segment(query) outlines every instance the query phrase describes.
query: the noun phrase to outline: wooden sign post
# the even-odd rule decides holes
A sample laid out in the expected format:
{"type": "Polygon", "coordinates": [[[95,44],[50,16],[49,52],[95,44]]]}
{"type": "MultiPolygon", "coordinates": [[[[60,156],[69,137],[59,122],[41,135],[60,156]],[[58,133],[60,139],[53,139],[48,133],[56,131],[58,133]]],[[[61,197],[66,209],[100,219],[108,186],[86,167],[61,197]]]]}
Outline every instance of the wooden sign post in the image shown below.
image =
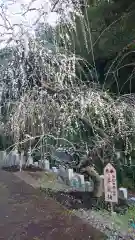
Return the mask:
{"type": "Polygon", "coordinates": [[[117,184],[116,171],[114,167],[109,163],[109,165],[108,163],[104,169],[104,184],[105,196],[105,200],[106,202],[110,202],[111,208],[111,212],[113,212],[113,203],[117,203],[118,201],[118,195],[117,184]]]}

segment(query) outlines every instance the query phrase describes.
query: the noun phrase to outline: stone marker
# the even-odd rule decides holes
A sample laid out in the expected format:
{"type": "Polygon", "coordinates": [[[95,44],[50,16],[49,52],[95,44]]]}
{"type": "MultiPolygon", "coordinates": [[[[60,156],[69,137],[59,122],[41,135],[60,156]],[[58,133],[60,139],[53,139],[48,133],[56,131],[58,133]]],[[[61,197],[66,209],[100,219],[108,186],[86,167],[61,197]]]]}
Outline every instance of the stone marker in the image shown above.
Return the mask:
{"type": "Polygon", "coordinates": [[[24,152],[21,152],[20,159],[20,171],[22,171],[22,168],[25,164],[25,159],[24,152]]]}
{"type": "Polygon", "coordinates": [[[5,167],[6,165],[6,151],[0,151],[0,167],[5,167]]]}
{"type": "Polygon", "coordinates": [[[13,158],[14,160],[13,155],[11,151],[7,156],[6,161],[6,166],[9,167],[13,166],[13,158]]]}
{"type": "Polygon", "coordinates": [[[122,199],[125,200],[123,199],[127,200],[128,198],[128,193],[126,188],[121,188],[123,187],[119,188],[118,192],[120,193],[118,194],[120,199],[122,199]]]}
{"type": "Polygon", "coordinates": [[[49,171],[50,169],[50,164],[49,160],[45,159],[44,162],[44,169],[49,171]]]}
{"type": "Polygon", "coordinates": [[[28,167],[29,165],[33,165],[33,160],[32,156],[29,156],[27,162],[28,167]]]}
{"type": "Polygon", "coordinates": [[[39,160],[39,166],[42,170],[43,166],[43,161],[41,160],[39,160]]]}
{"type": "MultiPolygon", "coordinates": [[[[104,171],[104,184],[105,200],[106,202],[110,202],[111,208],[112,208],[111,210],[113,213],[113,204],[111,203],[117,203],[118,201],[118,197],[117,182],[116,169],[109,163],[105,166],[104,171]]],[[[100,180],[99,192],[103,193],[101,192],[102,190],[102,183],[100,180]]],[[[101,181],[101,178],[100,179],[101,181]]]]}
{"type": "Polygon", "coordinates": [[[58,171],[57,167],[52,167],[52,172],[55,172],[53,173],[58,174],[59,173],[59,169],[58,171]]]}
{"type": "Polygon", "coordinates": [[[77,177],[79,184],[79,191],[85,191],[85,186],[84,175],[80,174],[75,174],[76,178],[77,177]]]}
{"type": "Polygon", "coordinates": [[[85,191],[88,192],[93,192],[94,188],[94,184],[91,180],[91,182],[89,181],[85,181],[85,191]]]}
{"type": "Polygon", "coordinates": [[[70,185],[73,189],[74,190],[78,190],[80,188],[80,184],[77,177],[75,175],[70,181],[70,185]]]}
{"type": "Polygon", "coordinates": [[[67,179],[67,172],[65,168],[66,167],[60,166],[59,167],[59,175],[63,180],[65,183],[67,179]]]}
{"type": "Polygon", "coordinates": [[[33,164],[35,167],[39,167],[39,163],[38,162],[34,162],[33,164]]]}
{"type": "Polygon", "coordinates": [[[14,164],[18,166],[20,166],[20,158],[21,158],[19,154],[20,153],[16,153],[16,155],[14,155],[14,164]]]}
{"type": "Polygon", "coordinates": [[[84,177],[85,176],[81,174],[77,174],[80,181],[80,184],[83,185],[85,184],[84,177]]]}
{"type": "Polygon", "coordinates": [[[66,176],[69,183],[71,179],[72,179],[74,175],[73,169],[67,169],[66,172],[66,176]]]}

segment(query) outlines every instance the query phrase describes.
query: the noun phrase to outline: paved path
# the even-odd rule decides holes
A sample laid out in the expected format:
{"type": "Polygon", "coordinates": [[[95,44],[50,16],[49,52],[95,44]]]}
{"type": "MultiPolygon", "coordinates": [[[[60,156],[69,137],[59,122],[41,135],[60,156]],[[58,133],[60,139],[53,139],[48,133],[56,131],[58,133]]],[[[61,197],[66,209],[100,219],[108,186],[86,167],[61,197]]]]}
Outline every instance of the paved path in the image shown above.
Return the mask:
{"type": "Polygon", "coordinates": [[[46,197],[39,190],[35,189],[11,173],[0,170],[0,239],[9,240],[90,240],[103,240],[104,238],[102,234],[88,225],[84,223],[78,218],[74,216],[69,215],[67,211],[55,201],[46,197]]]}

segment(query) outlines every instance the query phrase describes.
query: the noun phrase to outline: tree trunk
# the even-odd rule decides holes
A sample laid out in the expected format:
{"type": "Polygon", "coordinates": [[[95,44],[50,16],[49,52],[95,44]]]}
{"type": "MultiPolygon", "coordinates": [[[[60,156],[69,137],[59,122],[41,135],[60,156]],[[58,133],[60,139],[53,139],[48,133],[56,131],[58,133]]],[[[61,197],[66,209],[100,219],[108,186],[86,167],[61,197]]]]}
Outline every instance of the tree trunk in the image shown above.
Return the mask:
{"type": "Polygon", "coordinates": [[[88,166],[82,169],[80,170],[84,172],[85,172],[91,177],[94,182],[94,194],[93,192],[94,197],[99,198],[103,195],[103,181],[102,179],[93,166],[88,166]]]}

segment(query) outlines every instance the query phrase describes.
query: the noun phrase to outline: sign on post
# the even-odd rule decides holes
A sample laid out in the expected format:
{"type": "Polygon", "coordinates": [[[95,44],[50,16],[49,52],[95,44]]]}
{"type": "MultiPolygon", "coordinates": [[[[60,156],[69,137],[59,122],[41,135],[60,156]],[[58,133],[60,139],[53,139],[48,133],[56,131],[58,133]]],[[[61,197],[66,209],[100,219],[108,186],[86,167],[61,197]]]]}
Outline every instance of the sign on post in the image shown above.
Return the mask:
{"type": "Polygon", "coordinates": [[[116,202],[117,204],[118,200],[118,195],[117,186],[116,171],[114,167],[109,163],[109,165],[108,163],[104,169],[104,183],[105,197],[105,201],[108,202],[112,202],[110,203],[116,202]]]}

